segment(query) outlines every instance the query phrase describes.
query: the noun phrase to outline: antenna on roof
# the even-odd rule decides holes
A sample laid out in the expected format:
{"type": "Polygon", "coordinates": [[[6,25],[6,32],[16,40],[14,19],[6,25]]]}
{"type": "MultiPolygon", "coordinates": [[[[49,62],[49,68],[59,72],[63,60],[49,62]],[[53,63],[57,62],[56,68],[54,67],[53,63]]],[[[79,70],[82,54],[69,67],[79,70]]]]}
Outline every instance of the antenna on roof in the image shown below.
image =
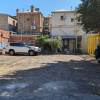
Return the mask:
{"type": "Polygon", "coordinates": [[[71,5],[71,9],[72,11],[72,7],[71,5]]]}

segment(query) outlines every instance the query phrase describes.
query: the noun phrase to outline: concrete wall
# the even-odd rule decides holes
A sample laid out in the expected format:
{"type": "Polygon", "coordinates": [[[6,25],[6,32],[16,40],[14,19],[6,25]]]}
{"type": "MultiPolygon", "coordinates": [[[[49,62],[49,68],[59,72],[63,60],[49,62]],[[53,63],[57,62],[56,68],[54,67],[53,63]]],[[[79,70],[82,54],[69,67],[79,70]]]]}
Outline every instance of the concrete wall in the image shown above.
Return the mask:
{"type": "Polygon", "coordinates": [[[9,31],[13,31],[16,32],[17,30],[17,20],[9,16],[8,18],[9,30],[9,31]],[[14,21],[15,25],[13,23],[14,21]]]}
{"type": "Polygon", "coordinates": [[[16,32],[17,26],[16,28],[17,20],[10,16],[5,14],[0,14],[0,29],[8,31],[12,31],[16,32]],[[15,25],[13,25],[13,21],[15,21],[15,25]]]}
{"type": "Polygon", "coordinates": [[[0,29],[8,31],[9,30],[8,21],[8,15],[2,14],[0,14],[0,29]]]}

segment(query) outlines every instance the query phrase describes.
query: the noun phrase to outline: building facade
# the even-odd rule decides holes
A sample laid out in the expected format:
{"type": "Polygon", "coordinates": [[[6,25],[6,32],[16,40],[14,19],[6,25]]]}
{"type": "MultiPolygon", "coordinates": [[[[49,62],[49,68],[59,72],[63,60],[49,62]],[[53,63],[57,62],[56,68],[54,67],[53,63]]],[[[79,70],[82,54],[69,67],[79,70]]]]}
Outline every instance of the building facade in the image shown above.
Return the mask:
{"type": "Polygon", "coordinates": [[[52,30],[52,16],[50,14],[48,17],[44,17],[43,28],[43,34],[46,35],[50,35],[52,30]]]}
{"type": "Polygon", "coordinates": [[[47,17],[44,17],[42,13],[41,13],[39,8],[35,8],[34,6],[31,6],[31,10],[25,11],[23,9],[23,12],[20,12],[19,9],[16,9],[17,23],[18,21],[17,28],[18,31],[17,32],[18,34],[11,35],[10,41],[15,42],[21,42],[21,41],[25,42],[30,45],[39,46],[40,46],[39,44],[34,41],[34,37],[38,37],[42,35],[42,34],[45,35],[50,35],[51,29],[52,29],[51,26],[51,21],[52,23],[51,18],[52,20],[51,16],[47,17]],[[45,29],[46,28],[48,29],[45,29]]]}
{"type": "Polygon", "coordinates": [[[34,8],[34,6],[31,6],[31,10],[29,11],[30,10],[27,11],[19,12],[19,9],[15,10],[18,11],[15,13],[17,13],[18,27],[17,25],[18,31],[18,33],[26,34],[30,35],[29,34],[33,35],[36,34],[40,34],[41,35],[43,31],[43,14],[41,13],[39,8],[34,8]]]}
{"type": "Polygon", "coordinates": [[[76,11],[65,10],[67,9],[61,9],[63,10],[53,11],[52,14],[52,29],[51,38],[55,38],[56,37],[61,36],[63,40],[64,49],[67,49],[71,52],[75,52],[76,49],[79,49],[83,51],[84,52],[88,51],[87,50],[87,37],[91,36],[93,34],[88,33],[90,34],[87,34],[83,31],[82,26],[81,26],[78,24],[82,22],[80,20],[76,20],[77,16],[80,16],[76,13],[74,12],[76,11]]]}
{"type": "Polygon", "coordinates": [[[17,30],[17,26],[16,28],[17,24],[17,19],[16,19],[13,17],[9,15],[5,14],[0,14],[0,29],[7,31],[11,31],[16,32],[17,30]]]}

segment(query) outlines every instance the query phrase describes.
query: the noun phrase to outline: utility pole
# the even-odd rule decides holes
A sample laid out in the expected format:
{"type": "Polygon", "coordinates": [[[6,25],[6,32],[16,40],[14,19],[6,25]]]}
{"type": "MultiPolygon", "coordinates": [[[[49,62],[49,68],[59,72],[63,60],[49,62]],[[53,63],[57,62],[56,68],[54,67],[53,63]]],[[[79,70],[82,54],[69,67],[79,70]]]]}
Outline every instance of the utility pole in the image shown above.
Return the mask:
{"type": "Polygon", "coordinates": [[[71,5],[71,9],[72,11],[72,7],[71,5]]]}
{"type": "Polygon", "coordinates": [[[22,28],[21,30],[21,43],[22,41],[22,28]]]}
{"type": "Polygon", "coordinates": [[[23,9],[23,34],[24,32],[24,7],[23,9]]]}

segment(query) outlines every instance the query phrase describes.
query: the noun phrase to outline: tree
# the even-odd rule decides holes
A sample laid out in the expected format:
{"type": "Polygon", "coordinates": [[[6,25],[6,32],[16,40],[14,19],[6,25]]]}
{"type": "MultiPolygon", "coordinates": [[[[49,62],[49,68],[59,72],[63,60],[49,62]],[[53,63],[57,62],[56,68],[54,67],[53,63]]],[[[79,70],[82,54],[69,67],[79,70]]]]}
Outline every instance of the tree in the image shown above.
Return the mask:
{"type": "Polygon", "coordinates": [[[44,43],[47,38],[48,40],[49,36],[43,36],[43,35],[40,37],[36,37],[35,36],[34,41],[44,43]]]}
{"type": "Polygon", "coordinates": [[[48,51],[51,51],[54,52],[52,51],[57,52],[58,49],[62,49],[63,45],[62,40],[62,38],[58,36],[58,38],[53,38],[55,39],[49,38],[47,35],[46,37],[42,35],[41,37],[35,38],[33,39],[37,42],[42,42],[44,51],[46,49],[48,49],[48,51]]]}
{"type": "Polygon", "coordinates": [[[52,53],[53,51],[56,52],[57,52],[58,49],[62,49],[63,46],[62,39],[59,35],[58,38],[53,39],[51,38],[45,40],[45,43],[50,46],[48,47],[51,48],[52,53]]]}
{"type": "Polygon", "coordinates": [[[99,33],[100,33],[100,0],[80,0],[82,1],[82,5],[81,3],[78,8],[77,13],[81,14],[80,15],[77,19],[80,19],[82,21],[81,25],[83,25],[83,29],[88,33],[88,32],[99,33]]]}

